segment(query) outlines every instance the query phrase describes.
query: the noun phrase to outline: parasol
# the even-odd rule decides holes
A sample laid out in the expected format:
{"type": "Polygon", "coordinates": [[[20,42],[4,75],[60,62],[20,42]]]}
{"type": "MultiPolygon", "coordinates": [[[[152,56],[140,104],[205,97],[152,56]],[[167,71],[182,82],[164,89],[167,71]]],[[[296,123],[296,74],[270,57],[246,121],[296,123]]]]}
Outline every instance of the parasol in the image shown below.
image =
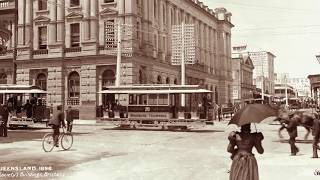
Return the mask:
{"type": "Polygon", "coordinates": [[[251,123],[259,123],[265,119],[269,117],[277,117],[278,115],[278,110],[269,105],[265,104],[249,104],[237,111],[230,121],[229,124],[234,124],[240,126],[251,123]]]}

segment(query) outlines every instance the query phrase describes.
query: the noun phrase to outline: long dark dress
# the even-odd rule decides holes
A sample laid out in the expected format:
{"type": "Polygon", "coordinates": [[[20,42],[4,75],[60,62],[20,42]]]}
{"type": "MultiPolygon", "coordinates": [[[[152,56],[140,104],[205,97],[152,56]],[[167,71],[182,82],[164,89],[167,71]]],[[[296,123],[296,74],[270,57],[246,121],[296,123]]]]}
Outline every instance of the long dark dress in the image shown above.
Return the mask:
{"type": "Polygon", "coordinates": [[[232,154],[231,158],[233,159],[231,167],[229,180],[259,180],[258,167],[257,162],[252,151],[253,146],[257,149],[258,153],[262,154],[264,150],[261,144],[263,137],[262,133],[246,133],[232,132],[229,136],[229,140],[230,142],[227,150],[232,154]]]}

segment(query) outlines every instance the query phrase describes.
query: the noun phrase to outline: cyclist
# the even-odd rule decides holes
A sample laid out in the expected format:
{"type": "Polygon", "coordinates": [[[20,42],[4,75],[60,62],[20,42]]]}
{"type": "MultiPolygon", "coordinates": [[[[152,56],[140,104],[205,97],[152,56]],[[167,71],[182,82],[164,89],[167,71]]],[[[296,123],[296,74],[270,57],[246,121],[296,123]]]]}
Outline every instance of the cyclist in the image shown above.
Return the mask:
{"type": "Polygon", "coordinates": [[[57,106],[57,110],[53,115],[52,120],[51,118],[48,124],[52,127],[53,131],[53,136],[54,144],[57,148],[59,146],[58,143],[60,133],[59,129],[60,131],[61,124],[64,128],[65,127],[64,116],[64,114],[62,110],[62,106],[61,105],[57,106]]]}

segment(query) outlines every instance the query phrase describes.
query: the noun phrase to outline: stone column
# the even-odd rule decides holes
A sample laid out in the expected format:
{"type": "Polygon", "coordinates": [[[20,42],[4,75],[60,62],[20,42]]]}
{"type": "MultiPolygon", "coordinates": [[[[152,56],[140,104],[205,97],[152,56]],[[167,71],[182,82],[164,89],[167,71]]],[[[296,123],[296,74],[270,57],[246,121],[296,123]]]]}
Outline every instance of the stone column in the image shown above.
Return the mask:
{"type": "Polygon", "coordinates": [[[18,4],[18,10],[19,8],[18,15],[18,34],[21,34],[18,37],[18,45],[24,45],[24,25],[25,21],[24,20],[25,16],[25,12],[24,3],[26,1],[22,0],[23,1],[20,0],[18,4]]]}
{"type": "Polygon", "coordinates": [[[64,35],[63,34],[65,33],[64,28],[65,9],[65,1],[63,0],[58,0],[61,2],[59,6],[57,6],[57,42],[61,42],[61,43],[65,40],[63,39],[64,35]]]}
{"type": "Polygon", "coordinates": [[[92,40],[96,40],[97,38],[97,27],[98,15],[97,10],[98,12],[97,0],[91,0],[90,13],[90,39],[92,40]]]}
{"type": "Polygon", "coordinates": [[[25,40],[24,44],[27,46],[30,46],[31,45],[31,41],[33,40],[32,24],[33,20],[32,22],[33,5],[33,1],[29,1],[27,0],[26,3],[26,10],[25,17],[26,15],[25,21],[26,19],[25,23],[26,27],[25,28],[25,40]]]}
{"type": "Polygon", "coordinates": [[[48,28],[49,32],[49,45],[52,45],[56,43],[57,37],[56,20],[57,22],[57,6],[55,5],[57,2],[57,0],[51,0],[52,3],[48,3],[50,10],[50,23],[48,28]]]}
{"type": "Polygon", "coordinates": [[[88,41],[90,38],[90,23],[89,25],[90,18],[89,20],[90,12],[90,1],[88,0],[83,0],[82,2],[83,6],[84,18],[82,26],[83,32],[82,34],[84,35],[83,38],[84,41],[88,41]]]}

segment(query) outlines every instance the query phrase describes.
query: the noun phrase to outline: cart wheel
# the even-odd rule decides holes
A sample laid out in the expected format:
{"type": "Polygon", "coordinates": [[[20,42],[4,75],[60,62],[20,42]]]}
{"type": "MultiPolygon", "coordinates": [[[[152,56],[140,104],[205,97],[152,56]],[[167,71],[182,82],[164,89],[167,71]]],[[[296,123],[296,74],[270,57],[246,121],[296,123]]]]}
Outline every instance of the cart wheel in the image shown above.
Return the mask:
{"type": "Polygon", "coordinates": [[[61,146],[64,150],[68,150],[72,147],[73,143],[73,135],[70,133],[64,133],[61,138],[61,146]]]}
{"type": "Polygon", "coordinates": [[[42,140],[42,147],[45,152],[51,152],[54,147],[53,133],[49,133],[45,134],[42,140]]]}

